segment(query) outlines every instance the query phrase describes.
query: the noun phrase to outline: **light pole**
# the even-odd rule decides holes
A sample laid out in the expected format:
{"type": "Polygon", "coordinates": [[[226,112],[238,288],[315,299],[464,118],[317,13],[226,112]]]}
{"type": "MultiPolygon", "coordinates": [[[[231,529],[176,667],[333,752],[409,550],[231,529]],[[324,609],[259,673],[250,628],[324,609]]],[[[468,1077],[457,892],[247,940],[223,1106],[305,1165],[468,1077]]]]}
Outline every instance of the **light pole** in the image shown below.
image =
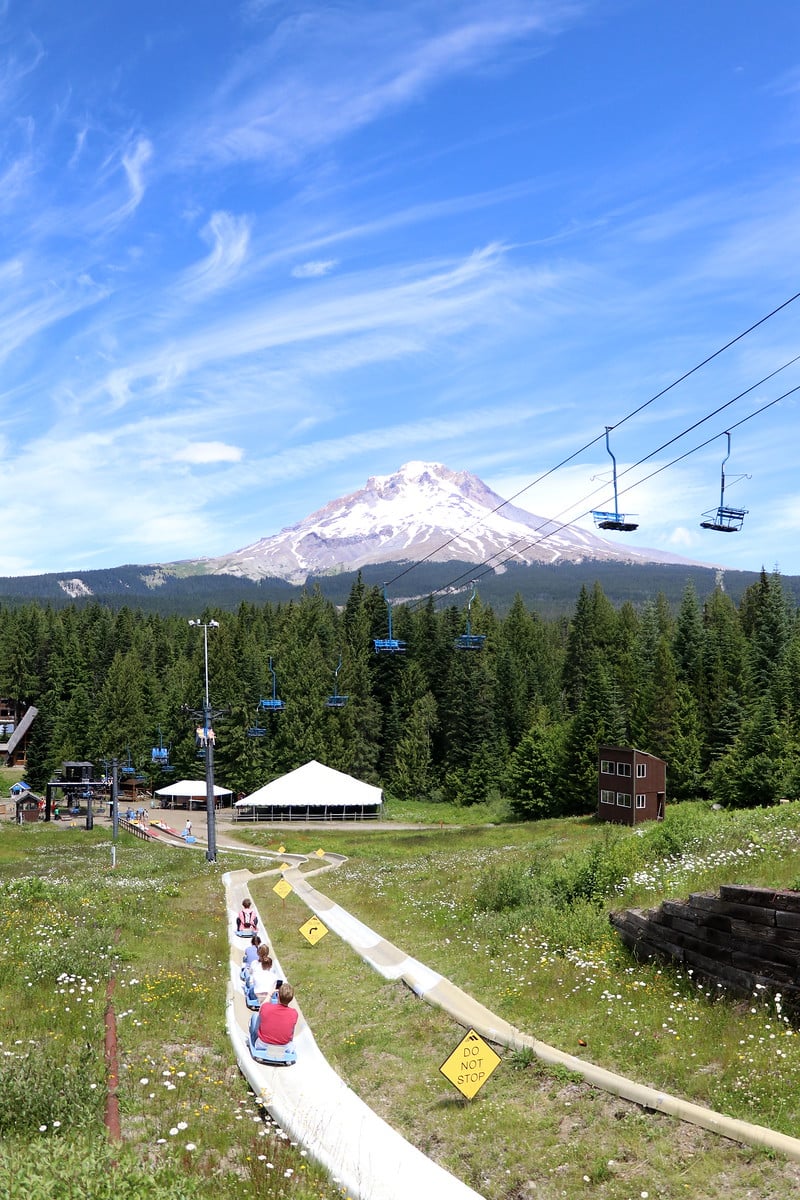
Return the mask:
{"type": "Polygon", "coordinates": [[[118,788],[118,761],[116,757],[111,758],[111,800],[112,822],[112,867],[116,867],[116,849],[118,837],[119,821],[118,788]]]}
{"type": "Polygon", "coordinates": [[[204,636],[204,674],[205,684],[203,714],[203,732],[205,744],[207,824],[207,846],[206,857],[208,862],[216,862],[215,806],[213,757],[214,753],[214,736],[212,726],[212,715],[209,697],[208,649],[208,628],[219,628],[219,622],[214,620],[203,622],[199,619],[190,619],[188,623],[193,627],[202,627],[204,636]]]}

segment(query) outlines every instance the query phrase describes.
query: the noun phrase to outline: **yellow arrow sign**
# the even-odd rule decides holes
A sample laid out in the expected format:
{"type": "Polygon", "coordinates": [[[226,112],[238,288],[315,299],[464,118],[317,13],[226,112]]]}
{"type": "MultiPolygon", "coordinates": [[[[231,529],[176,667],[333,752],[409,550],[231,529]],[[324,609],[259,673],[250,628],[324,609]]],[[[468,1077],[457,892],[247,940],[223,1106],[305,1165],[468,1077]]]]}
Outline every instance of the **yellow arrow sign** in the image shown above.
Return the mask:
{"type": "Polygon", "coordinates": [[[299,931],[312,946],[317,944],[328,932],[327,927],[316,917],[311,917],[301,926],[299,931]]]}
{"type": "Polygon", "coordinates": [[[279,895],[284,900],[293,890],[292,886],[283,878],[274,885],[272,890],[279,895]]]}
{"type": "Polygon", "coordinates": [[[278,853],[282,854],[286,852],[286,848],[285,845],[281,844],[278,848],[278,853]]]}
{"type": "Polygon", "coordinates": [[[315,851],[316,856],[321,858],[325,856],[325,851],[321,848],[320,848],[315,851]]]}
{"type": "Polygon", "coordinates": [[[440,1072],[468,1099],[472,1099],[501,1061],[498,1055],[474,1030],[470,1030],[440,1068],[440,1072]]]}

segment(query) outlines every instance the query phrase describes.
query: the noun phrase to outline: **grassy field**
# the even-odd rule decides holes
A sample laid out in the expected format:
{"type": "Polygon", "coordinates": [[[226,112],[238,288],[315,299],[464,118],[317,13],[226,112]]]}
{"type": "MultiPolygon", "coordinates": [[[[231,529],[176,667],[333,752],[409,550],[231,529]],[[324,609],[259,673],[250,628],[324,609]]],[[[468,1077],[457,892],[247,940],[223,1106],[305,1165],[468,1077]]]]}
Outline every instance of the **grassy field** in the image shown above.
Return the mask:
{"type": "Polygon", "coordinates": [[[332,1200],[342,1194],[261,1113],[235,1065],[223,1018],[228,950],[219,866],[208,865],[202,855],[154,846],[121,834],[116,871],[110,869],[110,831],[97,824],[92,832],[67,825],[3,826],[0,830],[0,1168],[4,1200],[224,1200],[229,1198],[297,1196],[300,1200],[332,1200]],[[108,1146],[103,1123],[105,1097],[104,1022],[107,983],[113,975],[120,1064],[121,1148],[108,1146]]]}
{"type": "MultiPolygon", "coordinates": [[[[0,1136],[0,1173],[12,1182],[8,1199],[266,1197],[331,1198],[342,1194],[263,1118],[236,1069],[223,1026],[227,945],[220,874],[246,861],[227,852],[212,866],[201,856],[120,838],[117,870],[110,871],[109,829],[1,826],[0,831],[0,1136]],[[103,1017],[107,980],[113,972],[121,1059],[122,1149],[108,1150],[103,1131],[103,1017]]],[[[692,979],[631,962],[609,931],[607,911],[732,882],[791,886],[799,881],[800,810],[794,805],[734,815],[683,805],[641,835],[581,819],[525,825],[431,825],[421,830],[281,831],[288,851],[336,850],[349,855],[345,867],[318,877],[318,887],[387,937],[541,1040],[668,1091],[795,1135],[800,1127],[800,1040],[776,1005],[730,1003],[692,979]]],[[[473,1102],[466,1102],[437,1070],[464,1032],[398,984],[386,983],[331,934],[312,949],[297,932],[309,913],[293,895],[281,903],[265,879],[251,888],[322,1051],[367,1101],[418,1145],[491,1200],[592,1195],[608,1200],[689,1196],[782,1200],[800,1187],[800,1166],[726,1141],[598,1092],[564,1071],[546,1070],[525,1054],[509,1054],[473,1102]]],[[[277,845],[277,831],[251,825],[236,832],[253,843],[277,845]]],[[[403,819],[424,819],[403,806],[403,819]]]]}

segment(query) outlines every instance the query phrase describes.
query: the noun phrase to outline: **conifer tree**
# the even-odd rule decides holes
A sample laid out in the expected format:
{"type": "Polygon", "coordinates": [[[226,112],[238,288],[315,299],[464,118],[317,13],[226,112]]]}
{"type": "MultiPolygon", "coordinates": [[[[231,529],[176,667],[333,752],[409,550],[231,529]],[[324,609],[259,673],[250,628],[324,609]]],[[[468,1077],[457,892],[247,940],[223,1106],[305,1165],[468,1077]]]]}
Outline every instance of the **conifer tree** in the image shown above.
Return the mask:
{"type": "Polygon", "coordinates": [[[627,741],[627,730],[624,710],[607,666],[597,651],[587,674],[583,698],[567,732],[560,790],[564,803],[563,808],[564,814],[577,814],[593,811],[597,802],[598,770],[598,753],[600,745],[625,745],[627,741]]]}
{"type": "Polygon", "coordinates": [[[675,630],[673,648],[678,679],[688,685],[699,702],[702,691],[703,681],[703,668],[705,633],[703,623],[703,619],[694,584],[690,581],[684,590],[675,630]]]}
{"type": "Polygon", "coordinates": [[[728,752],[713,766],[712,775],[714,792],[726,806],[738,808],[775,804],[783,792],[784,781],[791,771],[791,764],[787,759],[786,742],[776,718],[771,698],[766,696],[760,700],[751,717],[744,722],[738,736],[728,752]]]}
{"type": "Polygon", "coordinates": [[[566,726],[551,723],[546,710],[540,708],[534,721],[509,759],[504,778],[505,791],[510,801],[512,813],[517,819],[528,820],[558,816],[562,813],[564,801],[559,785],[563,772],[563,759],[566,726]]]}
{"type": "Polygon", "coordinates": [[[432,784],[431,733],[436,723],[436,707],[434,698],[429,691],[414,701],[404,726],[404,730],[395,747],[390,782],[392,792],[401,800],[426,797],[432,784]]]}

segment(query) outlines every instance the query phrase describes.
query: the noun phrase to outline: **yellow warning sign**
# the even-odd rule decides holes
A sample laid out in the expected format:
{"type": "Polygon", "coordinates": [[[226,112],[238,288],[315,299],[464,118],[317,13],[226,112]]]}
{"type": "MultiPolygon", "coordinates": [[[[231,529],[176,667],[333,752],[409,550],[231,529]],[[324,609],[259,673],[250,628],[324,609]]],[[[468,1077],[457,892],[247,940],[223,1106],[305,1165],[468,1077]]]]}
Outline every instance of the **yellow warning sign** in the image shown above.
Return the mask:
{"type": "Polygon", "coordinates": [[[312,946],[317,944],[328,932],[327,928],[318,917],[311,917],[301,926],[299,931],[312,946]]]}
{"type": "Polygon", "coordinates": [[[282,878],[274,886],[272,890],[276,893],[283,899],[284,899],[294,890],[289,882],[282,878]]]}
{"type": "Polygon", "coordinates": [[[279,865],[279,869],[284,870],[289,870],[292,864],[285,862],[285,861],[280,864],[279,865]]]}
{"type": "Polygon", "coordinates": [[[495,1052],[474,1030],[470,1030],[440,1068],[440,1072],[468,1099],[473,1098],[499,1064],[501,1060],[495,1052]]]}
{"type": "Polygon", "coordinates": [[[325,852],[322,848],[318,848],[315,852],[316,856],[321,858],[325,856],[325,852]]]}
{"type": "Polygon", "coordinates": [[[278,853],[282,854],[286,852],[286,848],[285,845],[281,844],[278,848],[278,853]]]}

